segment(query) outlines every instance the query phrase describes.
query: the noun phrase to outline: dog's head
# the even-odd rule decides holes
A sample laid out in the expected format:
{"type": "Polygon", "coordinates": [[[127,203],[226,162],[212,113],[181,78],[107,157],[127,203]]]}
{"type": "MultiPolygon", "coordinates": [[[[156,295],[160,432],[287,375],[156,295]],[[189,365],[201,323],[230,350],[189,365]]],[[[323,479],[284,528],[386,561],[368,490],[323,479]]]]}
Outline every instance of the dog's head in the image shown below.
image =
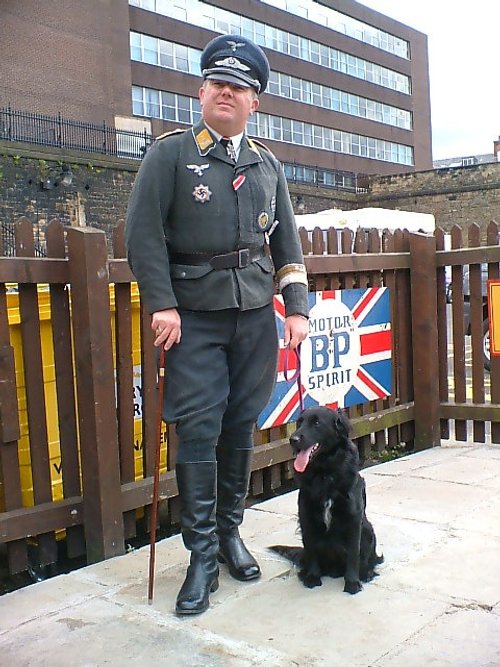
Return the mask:
{"type": "Polygon", "coordinates": [[[296,472],[303,473],[311,461],[322,453],[331,452],[349,441],[350,424],[348,418],[342,413],[325,407],[307,408],[303,411],[297,422],[297,428],[290,438],[290,442],[295,456],[294,467],[296,472]]]}

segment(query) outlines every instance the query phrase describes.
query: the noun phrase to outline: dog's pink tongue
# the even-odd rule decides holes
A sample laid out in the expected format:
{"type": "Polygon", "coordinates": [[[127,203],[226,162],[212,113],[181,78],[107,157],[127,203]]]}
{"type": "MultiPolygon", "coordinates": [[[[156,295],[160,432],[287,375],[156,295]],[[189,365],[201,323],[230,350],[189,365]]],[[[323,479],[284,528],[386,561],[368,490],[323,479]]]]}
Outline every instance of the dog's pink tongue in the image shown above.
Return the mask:
{"type": "Polygon", "coordinates": [[[298,453],[294,461],[294,468],[296,472],[302,473],[306,468],[309,462],[310,455],[312,448],[313,450],[314,445],[307,450],[303,450],[298,453]]]}

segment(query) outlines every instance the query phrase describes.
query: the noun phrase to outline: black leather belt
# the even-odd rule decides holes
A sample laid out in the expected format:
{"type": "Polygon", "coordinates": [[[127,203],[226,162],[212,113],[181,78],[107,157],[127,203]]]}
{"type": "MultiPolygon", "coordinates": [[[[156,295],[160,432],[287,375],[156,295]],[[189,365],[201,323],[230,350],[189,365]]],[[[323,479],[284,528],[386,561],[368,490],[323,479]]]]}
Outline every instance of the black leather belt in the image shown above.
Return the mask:
{"type": "Polygon", "coordinates": [[[262,258],[265,254],[264,247],[252,247],[248,248],[244,248],[228,253],[214,255],[210,253],[194,253],[190,254],[182,253],[170,253],[170,260],[173,264],[197,266],[200,265],[209,264],[213,269],[218,270],[233,268],[244,268],[257,260],[262,258]]]}

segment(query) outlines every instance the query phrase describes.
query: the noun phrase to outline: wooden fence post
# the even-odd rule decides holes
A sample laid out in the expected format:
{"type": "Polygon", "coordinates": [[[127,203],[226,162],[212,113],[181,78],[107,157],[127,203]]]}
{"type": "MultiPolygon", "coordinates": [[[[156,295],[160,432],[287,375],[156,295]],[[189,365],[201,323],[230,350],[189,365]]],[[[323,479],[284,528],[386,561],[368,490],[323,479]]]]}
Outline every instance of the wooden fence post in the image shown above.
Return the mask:
{"type": "Polygon", "coordinates": [[[412,233],[410,237],[410,259],[411,293],[413,368],[414,389],[415,449],[417,451],[440,445],[440,427],[439,412],[440,408],[439,391],[439,364],[438,349],[436,275],[436,241],[434,236],[420,233],[412,233]]]}
{"type": "Polygon", "coordinates": [[[104,231],[87,228],[69,228],[68,233],[68,253],[70,266],[72,317],[76,370],[76,379],[83,489],[84,526],[88,563],[96,562],[125,552],[121,493],[118,437],[112,345],[108,257],[104,231]]]}

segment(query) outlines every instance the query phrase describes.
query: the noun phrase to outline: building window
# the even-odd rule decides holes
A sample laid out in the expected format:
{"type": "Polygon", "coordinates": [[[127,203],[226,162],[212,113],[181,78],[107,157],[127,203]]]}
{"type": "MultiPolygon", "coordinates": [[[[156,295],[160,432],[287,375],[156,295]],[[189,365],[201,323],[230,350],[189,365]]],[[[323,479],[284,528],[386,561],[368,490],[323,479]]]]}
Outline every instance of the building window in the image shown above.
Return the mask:
{"type": "MultiPolygon", "coordinates": [[[[409,77],[400,73],[313,41],[294,34],[271,27],[253,20],[210,5],[200,0],[172,0],[177,10],[185,6],[185,18],[175,15],[180,20],[201,27],[224,33],[245,34],[261,46],[310,62],[314,62],[328,68],[407,94],[411,93],[411,82],[409,77]]],[[[156,0],[129,0],[129,4],[147,9],[171,18],[170,4],[156,0]]]]}
{"type": "Polygon", "coordinates": [[[283,166],[285,175],[288,181],[293,181],[294,179],[294,166],[290,164],[284,164],[283,166]]]}
{"type": "Polygon", "coordinates": [[[160,91],[148,88],[132,86],[132,103],[134,115],[145,117],[155,118],[185,124],[196,124],[201,119],[201,111],[198,99],[180,95],[165,91],[160,91]]]}
{"type": "MultiPolygon", "coordinates": [[[[412,130],[412,115],[409,111],[402,109],[309,81],[297,78],[283,73],[271,71],[267,91],[270,94],[326,109],[372,120],[408,130],[412,130]]],[[[194,69],[199,69],[199,59],[202,51],[191,49],[169,42],[159,40],[160,58],[160,66],[192,73],[194,69]]],[[[140,35],[131,33],[131,58],[141,61],[140,49],[138,46],[140,35]]]]}
{"type": "Polygon", "coordinates": [[[285,176],[289,182],[313,184],[341,189],[355,190],[356,182],[356,175],[351,172],[347,172],[318,168],[314,168],[294,163],[284,163],[283,165],[285,176]]]}
{"type": "MultiPolygon", "coordinates": [[[[352,38],[406,59],[410,57],[409,43],[403,39],[395,36],[380,29],[328,7],[313,0],[265,0],[260,0],[263,2],[318,24],[329,28],[334,31],[347,35],[352,38]]],[[[185,21],[187,12],[187,7],[193,3],[189,0],[129,0],[129,4],[185,21]]],[[[252,39],[248,26],[247,32],[243,34],[252,39]]]]}
{"type": "Polygon", "coordinates": [[[201,51],[187,46],[155,38],[140,33],[130,32],[130,47],[131,59],[135,61],[147,63],[174,70],[196,75],[201,75],[200,66],[200,61],[201,51]]]}
{"type": "MultiPolygon", "coordinates": [[[[409,146],[307,123],[295,119],[285,118],[257,112],[249,120],[247,127],[248,134],[277,141],[359,156],[367,153],[366,157],[399,164],[413,166],[413,148],[409,146]]],[[[158,90],[133,86],[132,93],[133,115],[159,118],[184,124],[196,124],[202,116],[198,99],[158,90]]]]}

